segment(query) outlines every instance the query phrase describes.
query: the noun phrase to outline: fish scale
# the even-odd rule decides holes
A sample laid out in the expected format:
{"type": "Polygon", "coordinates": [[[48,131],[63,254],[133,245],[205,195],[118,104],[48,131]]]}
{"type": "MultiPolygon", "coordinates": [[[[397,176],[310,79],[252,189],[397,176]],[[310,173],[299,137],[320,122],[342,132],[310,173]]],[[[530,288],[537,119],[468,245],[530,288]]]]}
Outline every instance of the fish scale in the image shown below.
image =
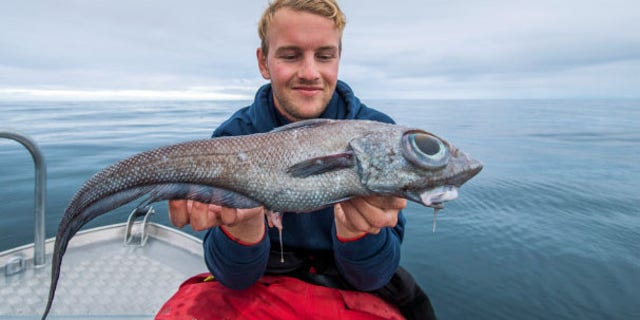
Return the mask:
{"type": "Polygon", "coordinates": [[[297,122],[267,133],[193,141],[162,147],[132,156],[100,171],[86,182],[74,196],[66,210],[58,229],[53,255],[50,291],[43,318],[47,316],[54,297],[62,259],[69,240],[85,224],[96,217],[146,195],[141,205],[161,200],[188,199],[236,208],[248,208],[262,206],[273,212],[310,212],[357,196],[397,196],[435,208],[442,208],[442,202],[454,199],[457,195],[457,188],[482,170],[481,164],[439,137],[419,129],[365,120],[336,120],[317,119],[297,122]]]}

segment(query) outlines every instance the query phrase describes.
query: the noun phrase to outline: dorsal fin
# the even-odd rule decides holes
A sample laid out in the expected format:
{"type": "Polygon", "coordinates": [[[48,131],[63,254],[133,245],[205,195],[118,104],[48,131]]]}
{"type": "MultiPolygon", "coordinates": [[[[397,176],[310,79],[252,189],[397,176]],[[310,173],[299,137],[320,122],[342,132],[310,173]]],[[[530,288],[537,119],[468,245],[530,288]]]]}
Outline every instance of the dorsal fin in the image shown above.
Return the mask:
{"type": "Polygon", "coordinates": [[[325,119],[308,119],[310,120],[305,120],[294,122],[274,129],[270,132],[277,132],[284,131],[301,128],[311,128],[320,126],[335,122],[337,120],[325,119]]]}

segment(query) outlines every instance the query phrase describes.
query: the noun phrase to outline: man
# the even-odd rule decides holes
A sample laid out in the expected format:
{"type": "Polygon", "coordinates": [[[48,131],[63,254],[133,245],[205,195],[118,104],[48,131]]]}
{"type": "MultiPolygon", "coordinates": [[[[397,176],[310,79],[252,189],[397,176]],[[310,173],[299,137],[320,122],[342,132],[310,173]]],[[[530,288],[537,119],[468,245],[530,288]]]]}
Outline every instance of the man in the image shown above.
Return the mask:
{"type": "MultiPolygon", "coordinates": [[[[240,209],[228,208],[185,200],[170,201],[169,207],[171,222],[179,228],[189,223],[195,231],[209,229],[204,239],[205,259],[208,267],[217,281],[230,288],[237,289],[249,288],[266,273],[287,273],[300,275],[300,265],[309,266],[310,260],[321,260],[329,276],[317,275],[318,265],[311,265],[314,272],[303,272],[308,281],[330,286],[365,291],[379,290],[388,284],[398,269],[405,220],[400,210],[406,206],[406,199],[391,197],[363,197],[348,200],[326,209],[304,214],[287,213],[283,215],[283,241],[288,253],[284,268],[270,258],[271,246],[279,249],[277,231],[266,227],[264,208],[240,209]]],[[[392,123],[391,118],[362,104],[346,84],[337,79],[342,47],[342,35],[346,20],[335,0],[275,0],[265,11],[259,23],[261,46],[256,52],[260,74],[271,83],[259,89],[253,104],[240,110],[214,131],[213,137],[267,132],[279,126],[301,120],[317,118],[344,119],[366,119],[392,123]]],[[[409,286],[415,286],[407,273],[409,286]]]]}

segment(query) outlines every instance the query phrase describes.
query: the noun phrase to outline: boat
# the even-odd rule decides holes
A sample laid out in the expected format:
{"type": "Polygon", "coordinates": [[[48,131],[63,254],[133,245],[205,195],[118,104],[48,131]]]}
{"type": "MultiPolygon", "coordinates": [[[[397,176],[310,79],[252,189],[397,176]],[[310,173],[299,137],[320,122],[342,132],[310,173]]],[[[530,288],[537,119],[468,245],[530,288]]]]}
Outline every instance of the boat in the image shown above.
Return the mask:
{"type": "MultiPolygon", "coordinates": [[[[125,222],[80,231],[71,239],[61,267],[61,275],[49,319],[153,319],[162,306],[176,291],[182,282],[190,277],[207,271],[203,256],[202,240],[179,230],[152,221],[155,210],[151,206],[133,210],[125,222]]],[[[0,129],[0,138],[13,140],[23,145],[32,155],[35,165],[35,185],[34,242],[0,252],[0,319],[39,319],[46,305],[51,273],[51,257],[55,238],[45,239],[46,167],[44,157],[33,139],[17,131],[0,129]]]]}

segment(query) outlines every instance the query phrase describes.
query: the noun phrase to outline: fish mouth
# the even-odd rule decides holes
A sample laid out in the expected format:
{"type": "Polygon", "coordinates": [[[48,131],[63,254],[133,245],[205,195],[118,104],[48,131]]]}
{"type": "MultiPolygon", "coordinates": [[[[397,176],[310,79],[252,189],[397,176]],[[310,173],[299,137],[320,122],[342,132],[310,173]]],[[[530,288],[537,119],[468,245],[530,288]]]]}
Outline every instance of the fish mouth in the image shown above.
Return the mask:
{"type": "Polygon", "coordinates": [[[421,203],[425,206],[430,207],[437,209],[441,209],[444,207],[443,202],[450,201],[456,199],[458,196],[458,188],[452,184],[443,186],[428,190],[420,194],[420,199],[421,203]]]}
{"type": "Polygon", "coordinates": [[[452,185],[447,185],[439,187],[424,192],[420,194],[420,199],[423,205],[430,207],[434,209],[433,216],[433,221],[432,232],[436,231],[437,214],[439,210],[444,208],[444,202],[456,199],[458,195],[457,187],[452,185]]]}
{"type": "Polygon", "coordinates": [[[451,152],[455,156],[455,161],[453,165],[449,170],[458,173],[442,179],[446,184],[424,191],[419,194],[419,202],[425,206],[436,209],[440,209],[444,208],[444,202],[455,200],[458,196],[458,188],[475,176],[483,169],[483,164],[464,153],[456,149],[451,152]]]}

